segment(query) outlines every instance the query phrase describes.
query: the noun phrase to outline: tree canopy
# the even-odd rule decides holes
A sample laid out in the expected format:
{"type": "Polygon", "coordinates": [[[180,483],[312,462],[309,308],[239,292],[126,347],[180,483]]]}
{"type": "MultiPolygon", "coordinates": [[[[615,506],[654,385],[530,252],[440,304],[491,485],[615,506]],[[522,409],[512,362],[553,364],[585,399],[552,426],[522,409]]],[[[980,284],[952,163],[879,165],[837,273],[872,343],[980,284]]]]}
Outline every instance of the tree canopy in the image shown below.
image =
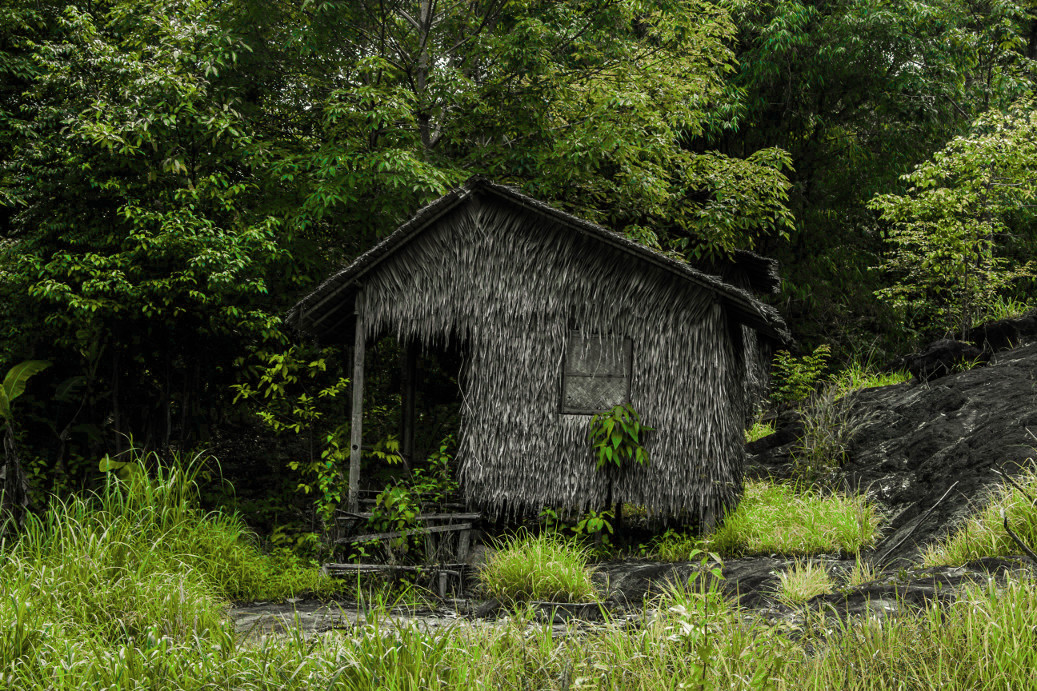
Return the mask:
{"type": "Polygon", "coordinates": [[[254,363],[288,350],[280,315],[333,268],[361,253],[422,205],[474,174],[482,174],[678,257],[717,269],[738,249],[752,249],[781,258],[785,277],[782,309],[805,346],[831,341],[839,353],[873,345],[892,351],[931,331],[970,324],[995,295],[1023,291],[1034,254],[1032,97],[1037,25],[1034,4],[1020,0],[715,0],[385,0],[270,2],[255,0],[10,0],[0,12],[0,369],[28,359],[53,362],[34,390],[61,391],[25,416],[44,431],[37,452],[62,456],[120,448],[130,436],[147,445],[199,444],[236,419],[233,391],[254,363]]]}

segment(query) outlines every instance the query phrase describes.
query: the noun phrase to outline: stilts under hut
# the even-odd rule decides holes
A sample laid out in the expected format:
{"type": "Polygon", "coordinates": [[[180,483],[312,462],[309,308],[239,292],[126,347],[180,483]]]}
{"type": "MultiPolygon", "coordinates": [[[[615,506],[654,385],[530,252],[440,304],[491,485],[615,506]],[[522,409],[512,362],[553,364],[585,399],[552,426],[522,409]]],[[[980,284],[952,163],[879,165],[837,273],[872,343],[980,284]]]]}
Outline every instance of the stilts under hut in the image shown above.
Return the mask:
{"type": "MultiPolygon", "coordinates": [[[[349,480],[351,510],[355,510],[361,469],[364,346],[377,336],[394,334],[401,344],[430,348],[449,342],[460,343],[464,352],[459,460],[461,484],[468,504],[491,514],[538,513],[545,505],[573,512],[621,501],[641,506],[660,516],[682,515],[708,523],[738,502],[742,490],[743,431],[746,414],[747,332],[758,342],[787,342],[790,336],[779,314],[746,291],[754,285],[775,285],[773,261],[744,261],[744,289],[501,185],[477,177],[424,208],[384,240],[329,279],[293,308],[288,318],[301,332],[354,344],[352,452],[349,480]],[[592,414],[629,401],[653,431],[643,443],[651,463],[626,469],[617,477],[597,471],[587,433],[592,414]]],[[[404,402],[404,425],[415,424],[404,402]]]]}

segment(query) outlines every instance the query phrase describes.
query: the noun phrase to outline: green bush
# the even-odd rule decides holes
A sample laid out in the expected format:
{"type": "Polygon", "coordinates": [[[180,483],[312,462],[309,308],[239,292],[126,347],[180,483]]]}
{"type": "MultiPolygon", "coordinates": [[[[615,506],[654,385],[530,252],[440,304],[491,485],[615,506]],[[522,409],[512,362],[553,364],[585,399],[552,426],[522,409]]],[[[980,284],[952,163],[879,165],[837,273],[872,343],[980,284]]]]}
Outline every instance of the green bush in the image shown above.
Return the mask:
{"type": "Polygon", "coordinates": [[[800,357],[793,357],[789,351],[782,350],[775,353],[772,373],[773,374],[771,400],[778,405],[792,405],[807,399],[820,387],[831,353],[830,345],[821,344],[811,354],[800,357]]]}
{"type": "Polygon", "coordinates": [[[485,594],[506,602],[533,600],[579,602],[591,602],[599,599],[599,594],[591,579],[587,551],[574,540],[565,538],[555,533],[545,532],[535,537],[523,532],[510,538],[497,547],[479,573],[479,581],[485,594]]]}

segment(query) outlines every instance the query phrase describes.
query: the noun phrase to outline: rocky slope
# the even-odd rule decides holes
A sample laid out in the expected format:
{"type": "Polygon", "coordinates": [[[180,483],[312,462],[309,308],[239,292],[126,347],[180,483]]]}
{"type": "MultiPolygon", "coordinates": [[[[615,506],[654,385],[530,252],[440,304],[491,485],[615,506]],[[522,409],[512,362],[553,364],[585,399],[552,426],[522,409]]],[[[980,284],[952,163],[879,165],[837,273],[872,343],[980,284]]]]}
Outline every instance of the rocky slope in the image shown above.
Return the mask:
{"type": "MultiPolygon", "coordinates": [[[[852,423],[860,428],[848,446],[849,460],[827,480],[850,490],[862,491],[885,508],[888,517],[883,538],[873,554],[873,563],[884,565],[912,562],[924,545],[954,529],[985,500],[988,490],[1001,480],[995,471],[1013,474],[1033,463],[1037,439],[1037,343],[995,354],[986,365],[936,379],[865,390],[852,394],[852,423]]],[[[750,446],[750,469],[754,475],[787,473],[796,434],[795,421],[787,419],[788,427],[750,446]]]]}

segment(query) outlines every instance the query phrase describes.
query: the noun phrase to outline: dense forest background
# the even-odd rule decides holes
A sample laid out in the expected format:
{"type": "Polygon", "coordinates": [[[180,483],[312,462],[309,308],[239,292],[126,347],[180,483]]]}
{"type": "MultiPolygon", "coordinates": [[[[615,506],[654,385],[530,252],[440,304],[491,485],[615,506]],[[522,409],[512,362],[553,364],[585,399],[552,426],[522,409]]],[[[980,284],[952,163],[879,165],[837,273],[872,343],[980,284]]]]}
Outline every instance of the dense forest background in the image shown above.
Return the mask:
{"type": "MultiPolygon", "coordinates": [[[[334,502],[348,387],[336,345],[302,342],[281,320],[287,309],[329,273],[366,249],[422,205],[478,173],[702,266],[717,267],[736,249],[751,249],[781,260],[784,283],[778,305],[805,351],[827,342],[841,356],[883,362],[929,338],[956,333],[1035,293],[1037,124],[1034,113],[1037,7],[1033,0],[718,0],[351,0],[342,2],[242,0],[6,0],[0,8],[0,374],[28,359],[50,362],[6,407],[7,453],[18,453],[35,497],[91,485],[99,473],[97,458],[130,448],[216,449],[227,473],[263,486],[268,499],[245,510],[268,529],[285,522],[279,498],[304,492],[334,502]]],[[[394,353],[372,362],[371,413],[376,455],[392,455],[394,353]]],[[[426,445],[444,459],[449,445],[431,438],[426,445]]]]}

